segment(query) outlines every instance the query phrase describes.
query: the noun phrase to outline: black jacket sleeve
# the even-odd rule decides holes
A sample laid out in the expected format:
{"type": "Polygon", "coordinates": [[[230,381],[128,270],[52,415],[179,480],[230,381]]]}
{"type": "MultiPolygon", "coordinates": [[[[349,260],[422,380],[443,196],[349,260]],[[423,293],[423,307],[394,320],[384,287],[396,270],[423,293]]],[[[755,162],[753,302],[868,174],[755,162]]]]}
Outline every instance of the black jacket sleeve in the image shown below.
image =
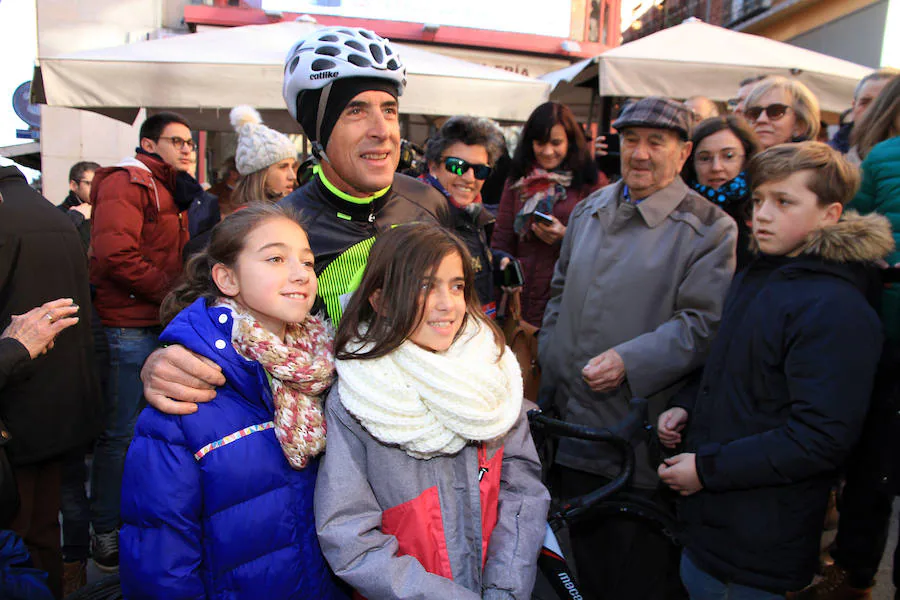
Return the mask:
{"type": "Polygon", "coordinates": [[[10,337],[0,338],[0,392],[5,387],[8,380],[12,374],[22,363],[27,362],[30,358],[28,351],[24,345],[14,338],[10,337]]]}

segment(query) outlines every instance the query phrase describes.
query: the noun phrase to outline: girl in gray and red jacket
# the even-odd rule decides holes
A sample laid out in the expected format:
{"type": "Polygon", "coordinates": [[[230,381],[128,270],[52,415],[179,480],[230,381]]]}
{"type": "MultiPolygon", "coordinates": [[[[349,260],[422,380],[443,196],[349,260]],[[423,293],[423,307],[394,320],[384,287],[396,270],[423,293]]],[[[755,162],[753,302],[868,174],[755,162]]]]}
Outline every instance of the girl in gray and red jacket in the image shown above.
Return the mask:
{"type": "Polygon", "coordinates": [[[436,226],[417,224],[397,227],[376,240],[361,285],[344,312],[336,340],[338,381],[327,399],[328,446],[316,486],[315,507],[317,529],[322,549],[333,570],[362,596],[372,599],[479,598],[529,599],[534,582],[537,558],[544,536],[549,496],[540,479],[540,467],[523,408],[521,375],[515,357],[504,345],[502,335],[484,315],[474,289],[471,260],[463,243],[453,234],[436,226]]]}

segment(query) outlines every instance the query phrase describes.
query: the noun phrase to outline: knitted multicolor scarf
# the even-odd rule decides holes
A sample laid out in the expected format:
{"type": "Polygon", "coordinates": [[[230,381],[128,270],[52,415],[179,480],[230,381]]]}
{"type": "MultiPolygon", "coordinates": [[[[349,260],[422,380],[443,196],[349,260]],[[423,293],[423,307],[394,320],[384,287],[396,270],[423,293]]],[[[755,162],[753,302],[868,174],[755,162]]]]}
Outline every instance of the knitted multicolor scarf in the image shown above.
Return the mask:
{"type": "Polygon", "coordinates": [[[325,321],[318,317],[310,315],[303,322],[287,324],[284,342],[262,327],[255,318],[230,299],[222,299],[218,304],[230,308],[233,314],[232,344],[238,353],[246,359],[259,362],[269,375],[275,411],[274,420],[276,436],[291,467],[300,470],[307,465],[309,458],[319,454],[325,449],[326,427],[320,396],[332,385],[334,377],[333,331],[325,321]]]}
{"type": "Polygon", "coordinates": [[[532,215],[535,211],[550,215],[556,203],[566,198],[568,189],[571,185],[573,177],[571,171],[557,171],[549,172],[539,167],[534,167],[527,175],[514,182],[510,187],[518,192],[520,207],[515,217],[513,227],[515,232],[521,236],[526,235],[530,230],[529,226],[532,215]]]}
{"type": "Polygon", "coordinates": [[[414,458],[422,459],[455,454],[470,442],[496,439],[506,434],[517,421],[522,406],[523,386],[519,364],[511,351],[505,345],[499,358],[493,332],[470,316],[464,331],[447,351],[438,353],[423,348],[408,340],[390,354],[374,359],[337,360],[338,387],[342,404],[374,438],[385,444],[397,445],[414,458]]]}
{"type": "Polygon", "coordinates": [[[738,176],[722,185],[718,188],[712,188],[694,181],[690,186],[708,200],[718,205],[724,209],[728,209],[745,201],[749,194],[749,190],[748,181],[745,173],[741,172],[738,176]]]}

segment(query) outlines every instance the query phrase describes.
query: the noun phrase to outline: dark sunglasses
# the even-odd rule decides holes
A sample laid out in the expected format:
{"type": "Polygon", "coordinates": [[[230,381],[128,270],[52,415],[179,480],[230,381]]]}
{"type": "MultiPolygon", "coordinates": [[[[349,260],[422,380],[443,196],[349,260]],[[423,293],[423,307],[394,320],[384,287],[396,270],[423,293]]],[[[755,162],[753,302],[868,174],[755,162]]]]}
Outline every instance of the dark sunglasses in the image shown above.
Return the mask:
{"type": "Polygon", "coordinates": [[[777,120],[784,116],[791,107],[780,103],[774,103],[764,107],[756,106],[745,108],[744,114],[749,121],[756,121],[764,111],[770,120],[777,120]]]}
{"type": "Polygon", "coordinates": [[[485,180],[490,174],[492,170],[491,166],[480,164],[472,164],[462,159],[455,157],[446,157],[444,160],[444,165],[447,170],[455,175],[462,176],[471,168],[476,179],[481,180],[485,180]]]}

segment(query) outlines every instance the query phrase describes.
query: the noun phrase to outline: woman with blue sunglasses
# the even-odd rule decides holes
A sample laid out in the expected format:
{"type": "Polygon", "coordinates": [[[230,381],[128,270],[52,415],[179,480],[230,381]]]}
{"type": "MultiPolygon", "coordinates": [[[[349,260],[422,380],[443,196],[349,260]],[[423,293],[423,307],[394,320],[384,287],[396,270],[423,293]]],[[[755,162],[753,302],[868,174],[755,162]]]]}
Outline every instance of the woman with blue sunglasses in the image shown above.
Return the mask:
{"type": "Polygon", "coordinates": [[[465,243],[472,257],[475,274],[475,288],[485,313],[492,319],[496,316],[495,288],[494,271],[502,272],[507,266],[511,258],[506,252],[491,251],[487,229],[494,225],[494,217],[482,205],[481,190],[501,151],[502,133],[494,123],[487,119],[465,116],[455,116],[446,121],[435,136],[427,142],[425,153],[428,171],[419,178],[431,185],[447,198],[455,232],[465,243]]]}

